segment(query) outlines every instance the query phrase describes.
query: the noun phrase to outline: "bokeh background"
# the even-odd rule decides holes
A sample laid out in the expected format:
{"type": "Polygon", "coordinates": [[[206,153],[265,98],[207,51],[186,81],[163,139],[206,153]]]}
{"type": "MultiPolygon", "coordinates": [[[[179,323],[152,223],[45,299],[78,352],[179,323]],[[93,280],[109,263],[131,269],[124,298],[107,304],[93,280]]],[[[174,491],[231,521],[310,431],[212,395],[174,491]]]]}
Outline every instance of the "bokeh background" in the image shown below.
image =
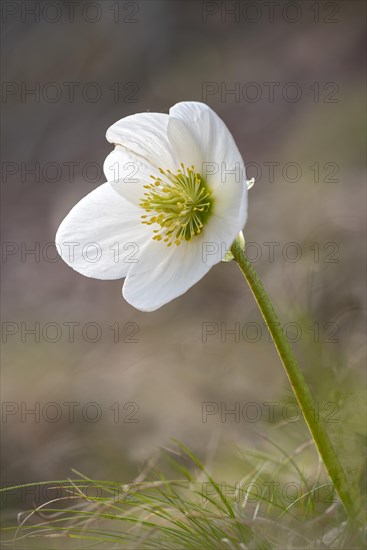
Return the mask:
{"type": "Polygon", "coordinates": [[[364,71],[365,3],[357,1],[276,3],[248,2],[152,1],[76,2],[72,14],[63,2],[2,2],[2,111],[3,277],[2,296],[3,340],[2,389],[3,393],[2,460],[4,482],[25,482],[66,478],[74,468],[96,479],[131,480],[160,446],[167,447],[174,436],[205,458],[224,463],[222,476],[227,475],[237,447],[263,447],[263,433],[290,450],[309,438],[301,420],[283,417],[280,404],[272,421],[264,402],[291,403],[289,385],[247,286],[234,263],[219,264],[188,293],[154,313],[140,313],[121,298],[122,281],[99,281],[82,277],[56,258],[52,240],[60,222],[77,201],[105,181],[100,168],[111,147],[105,140],[106,129],[119,118],[147,110],[167,113],[171,105],[183,100],[205,101],[223,118],[232,133],[256,183],[249,193],[249,218],[244,232],[251,256],[292,338],[299,361],[321,407],[333,402],[331,431],[352,472],[360,468],[363,427],[365,280],[365,116],[364,71]],[[260,420],[252,423],[255,408],[240,418],[219,413],[251,402],[262,409],[260,420]],[[202,408],[209,401],[220,411],[203,421],[202,408]],[[203,323],[217,333],[203,338],[203,323]],[[241,330],[239,338],[225,333],[225,328],[241,330]],[[289,243],[297,243],[299,259],[293,261],[295,250],[289,243]],[[70,323],[75,323],[74,339],[69,337],[70,323]],[[266,243],[275,243],[273,259],[266,243]],[[26,331],[40,328],[39,338],[26,331]]]}

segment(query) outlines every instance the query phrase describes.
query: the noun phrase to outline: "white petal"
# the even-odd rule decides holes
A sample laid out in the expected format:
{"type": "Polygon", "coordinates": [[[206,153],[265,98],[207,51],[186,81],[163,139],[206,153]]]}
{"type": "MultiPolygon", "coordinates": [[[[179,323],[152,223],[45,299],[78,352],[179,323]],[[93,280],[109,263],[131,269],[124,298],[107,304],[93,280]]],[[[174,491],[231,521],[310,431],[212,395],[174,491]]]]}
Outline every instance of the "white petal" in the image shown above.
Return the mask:
{"type": "Polygon", "coordinates": [[[112,186],[115,191],[125,199],[138,206],[145,192],[144,185],[152,182],[151,176],[158,177],[161,175],[157,168],[143,159],[124,149],[118,145],[107,157],[104,163],[104,171],[106,178],[112,186]]]}
{"type": "Polygon", "coordinates": [[[203,164],[202,172],[209,186],[213,190],[214,202],[213,215],[209,220],[205,230],[208,246],[211,242],[213,250],[225,246],[230,247],[237,234],[242,230],[247,218],[247,191],[245,165],[233,137],[224,123],[213,110],[205,104],[197,102],[181,102],[170,109],[170,117],[176,118],[181,121],[192,134],[195,140],[200,146],[202,154],[203,164]],[[208,167],[203,163],[209,163],[208,167]]]}
{"type": "Polygon", "coordinates": [[[237,236],[241,231],[244,224],[241,220],[239,224],[239,218],[227,219],[213,216],[209,221],[203,233],[202,239],[203,261],[211,265],[213,265],[220,262],[230,250],[233,243],[237,236]]]}
{"type": "Polygon", "coordinates": [[[202,261],[202,252],[200,242],[182,243],[178,246],[167,247],[163,242],[151,241],[142,251],[138,262],[129,272],[123,287],[123,296],[134,307],[143,311],[153,311],[186,292],[192,286],[200,280],[209,270],[211,266],[202,261]]]}
{"type": "Polygon", "coordinates": [[[213,172],[216,176],[212,180],[212,186],[226,179],[227,171],[237,170],[242,180],[246,181],[246,176],[244,163],[240,153],[232,136],[225,124],[220,118],[208,105],[198,102],[181,102],[172,107],[169,113],[171,118],[176,118],[185,124],[187,128],[192,134],[201,151],[203,164],[201,173],[205,176],[213,172]]]}
{"type": "Polygon", "coordinates": [[[167,114],[146,112],[133,115],[124,118],[115,123],[107,130],[106,137],[109,142],[120,146],[140,157],[146,162],[152,164],[157,168],[170,169],[174,169],[174,162],[173,155],[167,135],[168,122],[169,118],[167,114]]]}
{"type": "Polygon", "coordinates": [[[247,215],[247,186],[233,182],[231,185],[217,187],[214,193],[214,200],[213,211],[204,228],[200,237],[202,241],[203,257],[203,261],[211,265],[217,263],[223,259],[237,236],[241,231],[246,223],[247,215]]]}
{"type": "Polygon", "coordinates": [[[235,176],[231,178],[227,177],[225,183],[222,183],[216,186],[213,193],[214,200],[213,213],[208,222],[214,224],[219,223],[220,220],[229,227],[234,226],[235,236],[243,229],[247,219],[247,206],[248,190],[246,184],[243,182],[238,182],[235,176]]]}
{"type": "Polygon", "coordinates": [[[180,168],[182,163],[186,168],[189,167],[194,166],[197,172],[201,173],[202,169],[202,158],[201,149],[190,129],[186,125],[184,122],[176,118],[170,117],[168,127],[168,136],[173,150],[176,167],[176,171],[180,168]]]}
{"type": "Polygon", "coordinates": [[[112,188],[109,183],[105,183],[90,193],[74,206],[59,227],[55,240],[60,255],[67,264],[80,273],[86,276],[101,279],[116,279],[125,277],[129,270],[137,261],[138,252],[150,238],[150,231],[140,220],[141,210],[118,195],[112,188]]]}

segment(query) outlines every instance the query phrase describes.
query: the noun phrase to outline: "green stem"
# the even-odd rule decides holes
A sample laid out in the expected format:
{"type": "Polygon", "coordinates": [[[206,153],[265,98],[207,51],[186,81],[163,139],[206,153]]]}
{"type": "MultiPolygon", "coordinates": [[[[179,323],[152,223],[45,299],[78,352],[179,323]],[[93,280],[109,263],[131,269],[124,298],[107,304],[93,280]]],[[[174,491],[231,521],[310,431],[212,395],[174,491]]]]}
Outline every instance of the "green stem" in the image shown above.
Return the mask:
{"type": "Polygon", "coordinates": [[[314,400],[303,375],[297,364],[294,354],[282,330],[280,323],[267,294],[257,274],[245,254],[242,242],[238,238],[231,247],[231,251],[243,274],[250,287],[271,335],[290,382],[294,393],[320,455],[338,494],[347,512],[352,519],[356,517],[353,500],[350,496],[348,489],[348,480],[342,465],[326,431],[324,423],[317,419],[315,413],[316,409],[314,400]]]}

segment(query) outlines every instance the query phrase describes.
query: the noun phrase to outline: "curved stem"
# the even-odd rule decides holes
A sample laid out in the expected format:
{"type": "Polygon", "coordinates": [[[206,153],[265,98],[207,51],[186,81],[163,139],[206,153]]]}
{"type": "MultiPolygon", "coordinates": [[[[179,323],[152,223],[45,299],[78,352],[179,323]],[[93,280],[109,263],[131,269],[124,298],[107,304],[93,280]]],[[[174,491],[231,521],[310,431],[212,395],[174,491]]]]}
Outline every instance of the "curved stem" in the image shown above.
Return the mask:
{"type": "Polygon", "coordinates": [[[323,422],[318,419],[315,413],[316,407],[314,400],[303,375],[299,368],[293,352],[283,333],[280,323],[267,294],[256,272],[247,258],[243,249],[243,243],[236,239],[231,248],[231,252],[249,285],[266,323],[286,372],[294,393],[320,455],[337,492],[348,514],[352,518],[356,517],[354,502],[349,493],[348,489],[349,483],[336,451],[333,447],[323,422]]]}

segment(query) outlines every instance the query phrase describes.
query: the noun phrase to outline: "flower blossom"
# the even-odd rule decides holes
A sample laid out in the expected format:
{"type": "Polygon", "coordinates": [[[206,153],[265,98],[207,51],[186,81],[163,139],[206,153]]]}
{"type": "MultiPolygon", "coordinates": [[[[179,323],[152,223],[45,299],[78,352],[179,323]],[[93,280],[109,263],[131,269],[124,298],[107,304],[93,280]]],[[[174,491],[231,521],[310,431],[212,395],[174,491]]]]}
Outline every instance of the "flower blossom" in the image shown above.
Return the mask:
{"type": "Polygon", "coordinates": [[[247,216],[247,188],[244,162],[232,136],[224,123],[207,105],[197,102],[181,102],[172,107],[168,114],[147,112],[128,116],[118,121],[108,129],[106,137],[116,147],[105,160],[104,169],[107,182],[101,185],[76,204],[62,222],[55,237],[59,253],[66,263],[83,275],[99,279],[115,279],[126,278],[123,287],[123,296],[134,307],[143,311],[153,311],[184,293],[207,273],[211,267],[221,261],[244,226],[247,216]]]}

